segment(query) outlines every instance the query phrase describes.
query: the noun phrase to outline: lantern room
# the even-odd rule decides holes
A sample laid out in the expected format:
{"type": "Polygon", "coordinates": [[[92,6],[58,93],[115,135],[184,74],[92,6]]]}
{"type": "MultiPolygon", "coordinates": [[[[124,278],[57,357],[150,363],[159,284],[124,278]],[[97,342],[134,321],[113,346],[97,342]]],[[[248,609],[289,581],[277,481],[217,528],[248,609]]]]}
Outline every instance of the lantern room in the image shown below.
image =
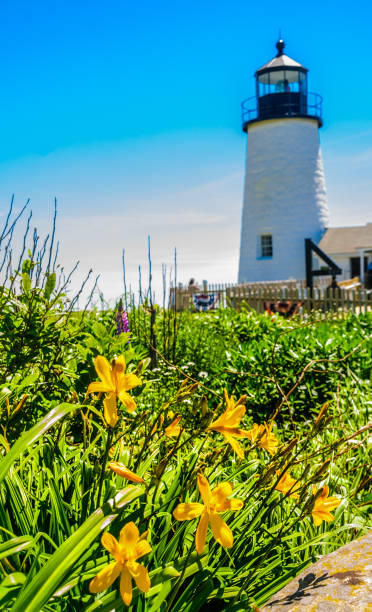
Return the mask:
{"type": "Polygon", "coordinates": [[[321,98],[318,94],[308,93],[307,70],[308,69],[284,54],[285,43],[281,38],[276,45],[277,53],[275,57],[255,72],[256,86],[256,96],[245,100],[242,105],[243,130],[247,131],[247,125],[254,121],[292,117],[305,117],[317,119],[319,126],[322,126],[321,111],[321,98]]]}

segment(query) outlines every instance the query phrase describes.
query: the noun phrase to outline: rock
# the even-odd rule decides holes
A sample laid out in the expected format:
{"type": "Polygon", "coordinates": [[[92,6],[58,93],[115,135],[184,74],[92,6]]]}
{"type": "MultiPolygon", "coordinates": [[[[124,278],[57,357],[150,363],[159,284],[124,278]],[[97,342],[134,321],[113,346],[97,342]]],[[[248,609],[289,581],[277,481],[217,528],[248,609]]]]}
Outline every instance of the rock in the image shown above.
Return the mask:
{"type": "Polygon", "coordinates": [[[259,611],[264,612],[363,612],[372,611],[372,532],[344,546],[321,559],[303,571],[285,587],[270,599],[268,603],[259,611]]]}

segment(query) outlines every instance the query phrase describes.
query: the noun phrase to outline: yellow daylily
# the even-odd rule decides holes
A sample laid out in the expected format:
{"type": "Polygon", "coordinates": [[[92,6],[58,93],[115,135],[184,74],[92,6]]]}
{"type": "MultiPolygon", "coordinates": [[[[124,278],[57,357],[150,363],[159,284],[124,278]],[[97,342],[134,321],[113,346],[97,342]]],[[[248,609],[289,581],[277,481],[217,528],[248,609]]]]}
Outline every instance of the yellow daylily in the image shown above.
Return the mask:
{"type": "Polygon", "coordinates": [[[225,511],[235,511],[240,510],[243,506],[243,501],[238,499],[226,499],[232,494],[233,488],[231,482],[224,482],[219,484],[211,491],[209,483],[204,474],[198,474],[197,482],[203,503],[181,503],[173,510],[173,515],[176,520],[183,521],[201,517],[197,528],[195,541],[197,553],[201,555],[205,545],[209,523],[211,524],[212,534],[216,541],[222,546],[228,548],[232,547],[233,543],[233,536],[232,532],[225,522],[218,514],[225,511]]]}
{"type": "Polygon", "coordinates": [[[224,392],[224,396],[226,404],[226,410],[218,419],[210,424],[207,428],[222,434],[233,449],[240,459],[244,459],[244,451],[242,447],[235,438],[244,438],[249,436],[249,432],[238,428],[246,410],[244,404],[246,396],[242,396],[236,403],[233,396],[229,397],[225,388],[224,392]]]}
{"type": "Polygon", "coordinates": [[[146,593],[150,588],[150,580],[147,569],[142,565],[137,563],[137,559],[152,551],[150,544],[144,539],[146,533],[140,537],[138,529],[133,522],[129,522],[121,529],[120,534],[119,541],[108,532],[104,533],[101,540],[102,544],[110,554],[114,557],[115,561],[111,563],[100,571],[89,584],[89,591],[92,593],[100,593],[110,587],[120,574],[120,590],[121,596],[125,605],[129,606],[132,600],[132,578],[134,579],[138,589],[146,593]]]}
{"type": "Polygon", "coordinates": [[[169,437],[178,437],[182,429],[179,425],[180,419],[181,421],[181,416],[177,416],[171,424],[165,428],[165,435],[169,437]]]}
{"type": "Polygon", "coordinates": [[[260,428],[263,428],[262,424],[260,427],[258,424],[254,423],[252,426],[252,428],[246,433],[248,434],[247,436],[252,443],[254,443],[257,439],[260,433],[260,428]]]}
{"type": "Polygon", "coordinates": [[[145,481],[140,477],[136,474],[130,470],[123,464],[119,462],[112,461],[108,463],[108,468],[118,475],[130,481],[137,483],[144,483],[145,481]]]}
{"type": "MultiPolygon", "coordinates": [[[[291,477],[288,470],[280,479],[275,487],[275,489],[279,491],[284,494],[286,494],[291,490],[290,497],[295,498],[299,497],[298,493],[295,492],[299,490],[301,485],[298,481],[291,477]]],[[[280,470],[276,470],[275,474],[278,476],[281,474],[280,470]]]]}
{"type": "Polygon", "coordinates": [[[93,382],[88,386],[87,393],[103,392],[107,394],[104,400],[104,416],[108,425],[114,427],[118,420],[116,397],[119,398],[129,412],[133,412],[136,408],[136,404],[133,398],[129,395],[128,391],[142,383],[140,379],[134,374],[125,374],[126,366],[124,355],[117,357],[112,366],[104,356],[97,356],[94,362],[95,369],[101,381],[93,382]]]}
{"type": "MultiPolygon", "coordinates": [[[[326,484],[322,489],[319,497],[315,501],[313,508],[311,512],[314,523],[317,527],[321,524],[323,520],[327,522],[332,522],[334,518],[330,511],[339,506],[341,502],[341,499],[334,497],[328,497],[329,493],[329,488],[326,484]]],[[[315,495],[317,491],[315,486],[313,486],[313,494],[315,495]]]]}
{"type": "Polygon", "coordinates": [[[249,431],[247,436],[251,441],[253,443],[257,441],[257,446],[264,449],[272,455],[276,453],[279,442],[275,435],[272,432],[273,424],[273,420],[269,424],[265,423],[260,425],[254,423],[251,430],[249,431]]]}

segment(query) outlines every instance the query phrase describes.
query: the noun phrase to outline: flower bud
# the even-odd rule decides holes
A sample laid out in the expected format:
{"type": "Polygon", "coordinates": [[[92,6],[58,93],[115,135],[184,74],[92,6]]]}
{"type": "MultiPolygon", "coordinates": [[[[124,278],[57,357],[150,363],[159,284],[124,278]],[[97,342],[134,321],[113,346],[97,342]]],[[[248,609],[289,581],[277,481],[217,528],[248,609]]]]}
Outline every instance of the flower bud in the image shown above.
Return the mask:
{"type": "Polygon", "coordinates": [[[321,478],[321,477],[328,468],[331,462],[330,460],[326,460],[315,473],[312,477],[311,480],[311,482],[316,482],[322,479],[321,478]]]}

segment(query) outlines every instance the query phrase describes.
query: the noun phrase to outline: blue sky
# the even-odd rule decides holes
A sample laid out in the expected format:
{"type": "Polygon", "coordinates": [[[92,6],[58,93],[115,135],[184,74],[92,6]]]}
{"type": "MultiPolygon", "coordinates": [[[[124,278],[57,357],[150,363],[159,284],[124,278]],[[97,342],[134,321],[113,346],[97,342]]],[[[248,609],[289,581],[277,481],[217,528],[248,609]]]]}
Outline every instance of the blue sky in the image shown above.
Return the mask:
{"type": "Polygon", "coordinates": [[[324,97],[324,125],[321,136],[332,225],[361,224],[371,220],[372,154],[372,80],[370,76],[370,42],[371,4],[361,1],[353,11],[347,2],[280,3],[216,2],[168,2],[26,1],[3,0],[0,6],[0,136],[0,211],[3,215],[13,192],[18,207],[30,196],[36,224],[47,232],[55,195],[59,203],[59,233],[62,261],[67,268],[80,259],[82,271],[91,267],[102,275],[100,284],[107,298],[113,298],[121,292],[121,250],[126,248],[128,279],[135,285],[138,265],[146,262],[147,235],[151,234],[154,271],[158,275],[161,263],[171,262],[173,247],[178,246],[180,280],[187,281],[190,276],[215,281],[236,281],[246,140],[240,125],[240,101],[254,93],[253,71],[273,56],[280,27],[286,43],[286,53],[310,69],[309,86],[324,97]]]}

